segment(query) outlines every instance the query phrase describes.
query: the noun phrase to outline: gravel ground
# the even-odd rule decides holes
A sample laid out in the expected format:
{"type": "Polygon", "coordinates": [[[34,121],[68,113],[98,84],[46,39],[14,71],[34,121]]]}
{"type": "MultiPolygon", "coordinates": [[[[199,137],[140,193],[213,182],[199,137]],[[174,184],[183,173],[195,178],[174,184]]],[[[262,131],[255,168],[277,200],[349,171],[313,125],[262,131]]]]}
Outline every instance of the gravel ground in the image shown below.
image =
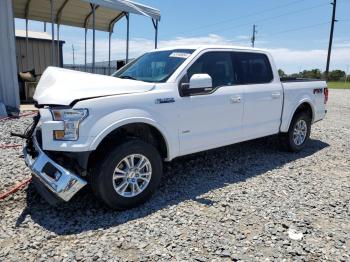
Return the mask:
{"type": "MultiPolygon", "coordinates": [[[[165,166],[165,175],[161,186],[150,202],[138,208],[122,212],[108,210],[93,197],[89,189],[82,190],[71,202],[56,208],[49,207],[36,193],[32,185],[0,203],[0,261],[107,261],[189,260],[194,261],[233,260],[254,261],[258,260],[275,261],[325,261],[350,261],[350,90],[331,90],[327,118],[313,126],[310,144],[304,151],[296,154],[284,152],[278,149],[276,138],[265,138],[178,159],[165,166]]],[[[19,148],[1,149],[0,162],[0,192],[31,174],[25,166],[19,148]]],[[[31,121],[29,117],[0,123],[0,144],[22,142],[9,137],[9,132],[15,130],[21,131],[31,121]]]]}

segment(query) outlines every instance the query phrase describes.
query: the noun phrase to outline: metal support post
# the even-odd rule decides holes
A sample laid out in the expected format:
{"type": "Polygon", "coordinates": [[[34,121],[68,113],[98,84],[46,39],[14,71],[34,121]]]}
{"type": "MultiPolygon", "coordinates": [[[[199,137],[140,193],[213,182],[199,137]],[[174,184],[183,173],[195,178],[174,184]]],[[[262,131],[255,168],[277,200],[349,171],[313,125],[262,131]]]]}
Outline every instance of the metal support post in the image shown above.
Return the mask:
{"type": "Polygon", "coordinates": [[[110,31],[109,34],[109,46],[108,61],[108,71],[110,75],[111,73],[111,41],[112,31],[110,31]]]}
{"type": "Polygon", "coordinates": [[[62,66],[60,64],[60,40],[59,42],[60,38],[59,32],[60,28],[60,24],[57,24],[57,44],[56,42],[57,46],[57,65],[58,67],[62,66]]]}
{"type": "Polygon", "coordinates": [[[92,9],[93,15],[92,13],[93,19],[93,37],[92,54],[92,73],[95,73],[95,14],[96,9],[94,4],[92,4],[92,9]]]}
{"type": "Polygon", "coordinates": [[[125,60],[127,61],[125,61],[127,65],[129,58],[129,13],[126,13],[125,18],[126,16],[127,22],[127,28],[126,43],[126,58],[125,60]]]}
{"type": "Polygon", "coordinates": [[[155,49],[157,49],[158,35],[158,20],[152,19],[152,21],[155,31],[155,44],[154,42],[155,46],[155,49]]]}
{"type": "Polygon", "coordinates": [[[28,71],[29,69],[29,50],[28,35],[28,19],[26,19],[26,64],[28,71]]]}
{"type": "Polygon", "coordinates": [[[87,71],[87,29],[85,26],[85,40],[84,55],[85,71],[86,73],[87,71]]]}
{"type": "Polygon", "coordinates": [[[55,52],[54,35],[54,25],[55,21],[54,14],[54,0],[50,0],[51,14],[51,25],[52,35],[52,39],[51,56],[51,61],[52,65],[55,65],[55,52]]]}

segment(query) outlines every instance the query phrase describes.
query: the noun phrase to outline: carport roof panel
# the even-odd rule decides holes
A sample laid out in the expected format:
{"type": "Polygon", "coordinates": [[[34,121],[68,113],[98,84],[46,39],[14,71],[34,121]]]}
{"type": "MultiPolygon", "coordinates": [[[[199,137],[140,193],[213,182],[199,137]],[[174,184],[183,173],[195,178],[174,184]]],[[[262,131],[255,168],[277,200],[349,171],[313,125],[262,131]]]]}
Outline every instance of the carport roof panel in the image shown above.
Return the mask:
{"type": "MultiPolygon", "coordinates": [[[[90,4],[95,4],[96,8],[95,29],[103,31],[109,31],[113,28],[109,27],[118,20],[123,17],[125,13],[132,13],[149,17],[153,19],[160,20],[160,11],[156,9],[134,2],[123,0],[54,0],[54,13],[56,17],[56,23],[59,22],[59,24],[85,28],[92,28],[92,21],[91,8],[90,4]]],[[[50,1],[46,0],[13,0],[14,17],[46,22],[51,22],[51,12],[50,1]]]]}

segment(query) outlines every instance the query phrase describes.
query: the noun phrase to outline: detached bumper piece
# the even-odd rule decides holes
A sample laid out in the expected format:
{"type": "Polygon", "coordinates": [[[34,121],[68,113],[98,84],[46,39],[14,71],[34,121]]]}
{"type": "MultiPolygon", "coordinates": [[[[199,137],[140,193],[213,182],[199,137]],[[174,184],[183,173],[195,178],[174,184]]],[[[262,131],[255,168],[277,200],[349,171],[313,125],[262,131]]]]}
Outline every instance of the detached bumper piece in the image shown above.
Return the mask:
{"type": "Polygon", "coordinates": [[[61,166],[48,157],[43,151],[40,147],[34,135],[30,144],[30,146],[26,145],[23,149],[24,156],[26,164],[31,170],[36,178],[38,178],[43,185],[52,192],[55,196],[64,201],[68,201],[83,187],[87,184],[87,182],[71,172],[61,166]]]}

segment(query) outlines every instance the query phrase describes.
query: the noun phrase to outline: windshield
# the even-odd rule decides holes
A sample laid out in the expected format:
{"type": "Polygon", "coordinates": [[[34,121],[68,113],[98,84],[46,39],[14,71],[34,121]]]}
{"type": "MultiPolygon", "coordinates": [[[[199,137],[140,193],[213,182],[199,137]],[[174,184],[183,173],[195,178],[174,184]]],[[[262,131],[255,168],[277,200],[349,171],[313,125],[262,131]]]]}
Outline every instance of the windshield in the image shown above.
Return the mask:
{"type": "Polygon", "coordinates": [[[118,71],[113,74],[113,76],[121,78],[131,79],[143,81],[148,82],[165,82],[180,65],[194,52],[194,50],[186,49],[174,49],[176,50],[159,51],[147,53],[138,58],[126,65],[118,71]]]}

